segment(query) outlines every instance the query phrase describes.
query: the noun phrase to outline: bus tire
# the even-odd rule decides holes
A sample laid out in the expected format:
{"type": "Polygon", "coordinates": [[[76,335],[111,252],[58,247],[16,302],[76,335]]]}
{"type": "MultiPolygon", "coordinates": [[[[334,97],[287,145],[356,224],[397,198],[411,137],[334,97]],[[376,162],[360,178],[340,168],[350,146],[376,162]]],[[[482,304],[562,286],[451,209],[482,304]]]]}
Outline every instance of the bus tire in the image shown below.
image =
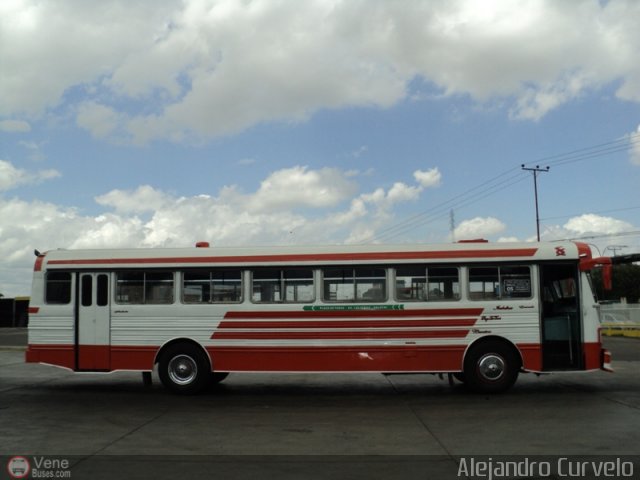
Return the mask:
{"type": "Polygon", "coordinates": [[[208,384],[211,370],[208,359],[202,350],[196,345],[185,343],[180,343],[168,346],[160,357],[158,373],[163,385],[169,390],[174,393],[189,395],[197,394],[203,390],[208,384]]]}
{"type": "Polygon", "coordinates": [[[516,382],[520,368],[520,361],[516,349],[507,343],[499,340],[488,340],[472,346],[465,357],[464,364],[464,374],[465,384],[471,391],[479,393],[499,393],[507,390],[516,382]]]}
{"type": "Polygon", "coordinates": [[[213,385],[217,384],[221,382],[228,377],[229,373],[230,372],[212,372],[210,375],[210,383],[213,385]]]}

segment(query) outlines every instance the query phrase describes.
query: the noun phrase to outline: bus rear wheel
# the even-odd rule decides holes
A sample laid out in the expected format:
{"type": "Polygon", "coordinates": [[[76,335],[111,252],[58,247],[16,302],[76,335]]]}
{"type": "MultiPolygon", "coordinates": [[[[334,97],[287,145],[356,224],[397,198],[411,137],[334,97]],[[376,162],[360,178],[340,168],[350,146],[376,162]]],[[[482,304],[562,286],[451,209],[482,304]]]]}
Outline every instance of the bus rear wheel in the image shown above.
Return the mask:
{"type": "Polygon", "coordinates": [[[465,385],[472,391],[480,393],[498,393],[509,389],[517,379],[520,367],[520,363],[517,353],[514,348],[504,342],[492,339],[473,346],[467,354],[464,363],[464,373],[465,385]]]}
{"type": "Polygon", "coordinates": [[[185,343],[181,343],[167,347],[160,357],[158,374],[165,388],[175,393],[187,395],[197,394],[201,391],[208,385],[211,371],[208,359],[201,349],[194,345],[185,343]]]}

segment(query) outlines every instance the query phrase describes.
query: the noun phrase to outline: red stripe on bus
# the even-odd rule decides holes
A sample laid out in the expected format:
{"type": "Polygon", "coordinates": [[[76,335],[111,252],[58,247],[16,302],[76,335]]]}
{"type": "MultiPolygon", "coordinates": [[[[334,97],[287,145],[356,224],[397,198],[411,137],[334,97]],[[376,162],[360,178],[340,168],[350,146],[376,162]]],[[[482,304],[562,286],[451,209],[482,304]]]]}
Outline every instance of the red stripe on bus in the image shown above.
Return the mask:
{"type": "Polygon", "coordinates": [[[331,320],[323,321],[306,321],[306,320],[292,321],[224,321],[219,325],[218,329],[268,329],[272,328],[281,329],[291,329],[302,328],[306,329],[319,328],[335,328],[339,329],[350,328],[365,328],[424,327],[470,327],[476,324],[477,319],[450,319],[428,320],[416,319],[418,320],[381,320],[367,321],[363,320],[343,321],[335,321],[331,320]]]}
{"type": "MultiPolygon", "coordinates": [[[[380,372],[399,371],[459,371],[462,367],[462,358],[467,345],[410,345],[347,346],[259,346],[253,345],[209,346],[205,347],[213,360],[213,369],[220,371],[376,371],[380,372]]],[[[110,370],[151,370],[160,346],[136,345],[110,346],[110,370]]],[[[43,363],[61,366],[74,370],[76,347],[72,344],[29,344],[26,353],[26,362],[43,363]]],[[[523,369],[531,371],[542,371],[542,354],[541,345],[537,343],[517,343],[523,359],[523,369]]],[[[587,362],[590,368],[598,368],[601,343],[583,343],[583,349],[592,360],[587,362]]]]}
{"type": "Polygon", "coordinates": [[[37,314],[39,313],[40,307],[28,307],[28,314],[32,315],[37,314]]]}
{"type": "Polygon", "coordinates": [[[42,267],[45,256],[45,255],[40,254],[42,255],[38,255],[34,263],[34,272],[37,272],[42,271],[42,267]]]}
{"type": "Polygon", "coordinates": [[[337,253],[295,254],[265,255],[189,257],[143,258],[72,259],[58,260],[49,260],[48,265],[90,265],[105,264],[109,265],[120,264],[198,264],[221,263],[257,263],[280,262],[307,262],[330,261],[375,261],[410,260],[446,259],[489,258],[512,257],[533,257],[536,253],[538,248],[522,248],[515,249],[439,251],[387,252],[337,253]]]}
{"type": "Polygon", "coordinates": [[[217,331],[212,335],[212,339],[239,340],[313,340],[336,339],[355,339],[359,340],[374,339],[395,339],[404,338],[408,339],[421,338],[460,338],[465,337],[470,330],[466,329],[464,330],[445,330],[423,331],[361,331],[339,332],[292,332],[288,331],[274,332],[266,332],[244,331],[239,332],[217,331]]]}
{"type": "Polygon", "coordinates": [[[466,345],[426,346],[408,345],[410,346],[342,347],[280,347],[206,347],[214,362],[214,369],[221,371],[238,371],[255,372],[262,371],[299,372],[436,372],[458,371],[462,370],[462,360],[466,345]]]}
{"type": "Polygon", "coordinates": [[[356,309],[338,309],[341,307],[336,305],[336,310],[326,310],[282,311],[230,311],[225,314],[224,319],[283,319],[294,318],[298,319],[317,318],[348,318],[359,317],[378,318],[382,317],[386,318],[393,317],[434,317],[445,316],[452,317],[463,316],[468,317],[481,315],[484,309],[482,308],[422,309],[404,310],[368,308],[356,309]]]}

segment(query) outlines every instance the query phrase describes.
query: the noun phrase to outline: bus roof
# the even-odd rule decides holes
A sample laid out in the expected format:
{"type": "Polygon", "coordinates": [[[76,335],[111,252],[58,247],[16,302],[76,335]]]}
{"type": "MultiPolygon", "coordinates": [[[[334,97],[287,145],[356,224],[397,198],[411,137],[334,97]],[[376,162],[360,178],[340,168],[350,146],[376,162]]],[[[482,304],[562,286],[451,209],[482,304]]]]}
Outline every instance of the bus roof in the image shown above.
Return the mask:
{"type": "Polygon", "coordinates": [[[433,263],[507,261],[579,260],[592,257],[587,244],[565,241],[563,242],[475,243],[372,245],[291,246],[245,247],[215,247],[69,250],[53,250],[39,255],[36,261],[35,270],[69,269],[106,269],[143,267],[160,268],[172,268],[190,266],[264,266],[287,265],[344,265],[361,263],[376,264],[428,262],[433,263]]]}

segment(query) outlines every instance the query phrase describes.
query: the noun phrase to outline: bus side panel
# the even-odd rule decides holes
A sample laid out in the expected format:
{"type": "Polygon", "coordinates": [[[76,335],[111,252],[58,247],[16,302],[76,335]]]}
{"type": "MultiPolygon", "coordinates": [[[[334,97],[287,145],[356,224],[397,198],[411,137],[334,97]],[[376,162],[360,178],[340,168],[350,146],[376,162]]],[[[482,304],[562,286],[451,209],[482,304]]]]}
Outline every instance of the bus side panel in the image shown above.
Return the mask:
{"type": "Polygon", "coordinates": [[[74,317],[73,304],[65,305],[43,305],[38,302],[38,295],[32,297],[29,310],[28,342],[24,360],[29,363],[44,363],[75,370],[76,366],[74,317]]]}
{"type": "Polygon", "coordinates": [[[602,349],[600,331],[601,326],[598,312],[595,307],[596,303],[596,298],[591,288],[591,284],[586,273],[582,272],[580,284],[581,285],[582,313],[582,334],[583,340],[584,370],[596,370],[603,367],[602,349]]]}
{"type": "Polygon", "coordinates": [[[256,372],[260,371],[283,372],[441,372],[461,371],[462,361],[466,345],[448,345],[444,346],[412,347],[413,348],[398,347],[281,347],[207,347],[208,351],[213,360],[215,371],[256,372]]]}
{"type": "Polygon", "coordinates": [[[542,348],[539,343],[518,343],[517,347],[520,352],[523,361],[522,367],[525,371],[536,372],[541,372],[543,368],[543,361],[542,348]]]}
{"type": "Polygon", "coordinates": [[[49,344],[30,344],[27,349],[25,356],[25,361],[28,363],[42,363],[67,368],[73,370],[75,369],[75,349],[73,344],[69,345],[49,344]]]}
{"type": "Polygon", "coordinates": [[[111,370],[123,370],[150,371],[153,369],[155,359],[160,347],[156,346],[129,346],[122,345],[118,346],[112,346],[110,351],[111,365],[111,370]]]}
{"type": "MultiPolygon", "coordinates": [[[[366,372],[456,372],[462,370],[464,355],[468,345],[423,346],[411,348],[403,347],[286,347],[208,347],[207,349],[214,362],[214,369],[218,371],[243,371],[247,372],[268,371],[293,372],[366,372]]],[[[539,344],[518,344],[523,360],[523,369],[530,371],[542,371],[542,352],[539,344]]]]}
{"type": "Polygon", "coordinates": [[[584,363],[584,370],[599,370],[602,366],[602,347],[600,343],[583,343],[584,363]]]}

